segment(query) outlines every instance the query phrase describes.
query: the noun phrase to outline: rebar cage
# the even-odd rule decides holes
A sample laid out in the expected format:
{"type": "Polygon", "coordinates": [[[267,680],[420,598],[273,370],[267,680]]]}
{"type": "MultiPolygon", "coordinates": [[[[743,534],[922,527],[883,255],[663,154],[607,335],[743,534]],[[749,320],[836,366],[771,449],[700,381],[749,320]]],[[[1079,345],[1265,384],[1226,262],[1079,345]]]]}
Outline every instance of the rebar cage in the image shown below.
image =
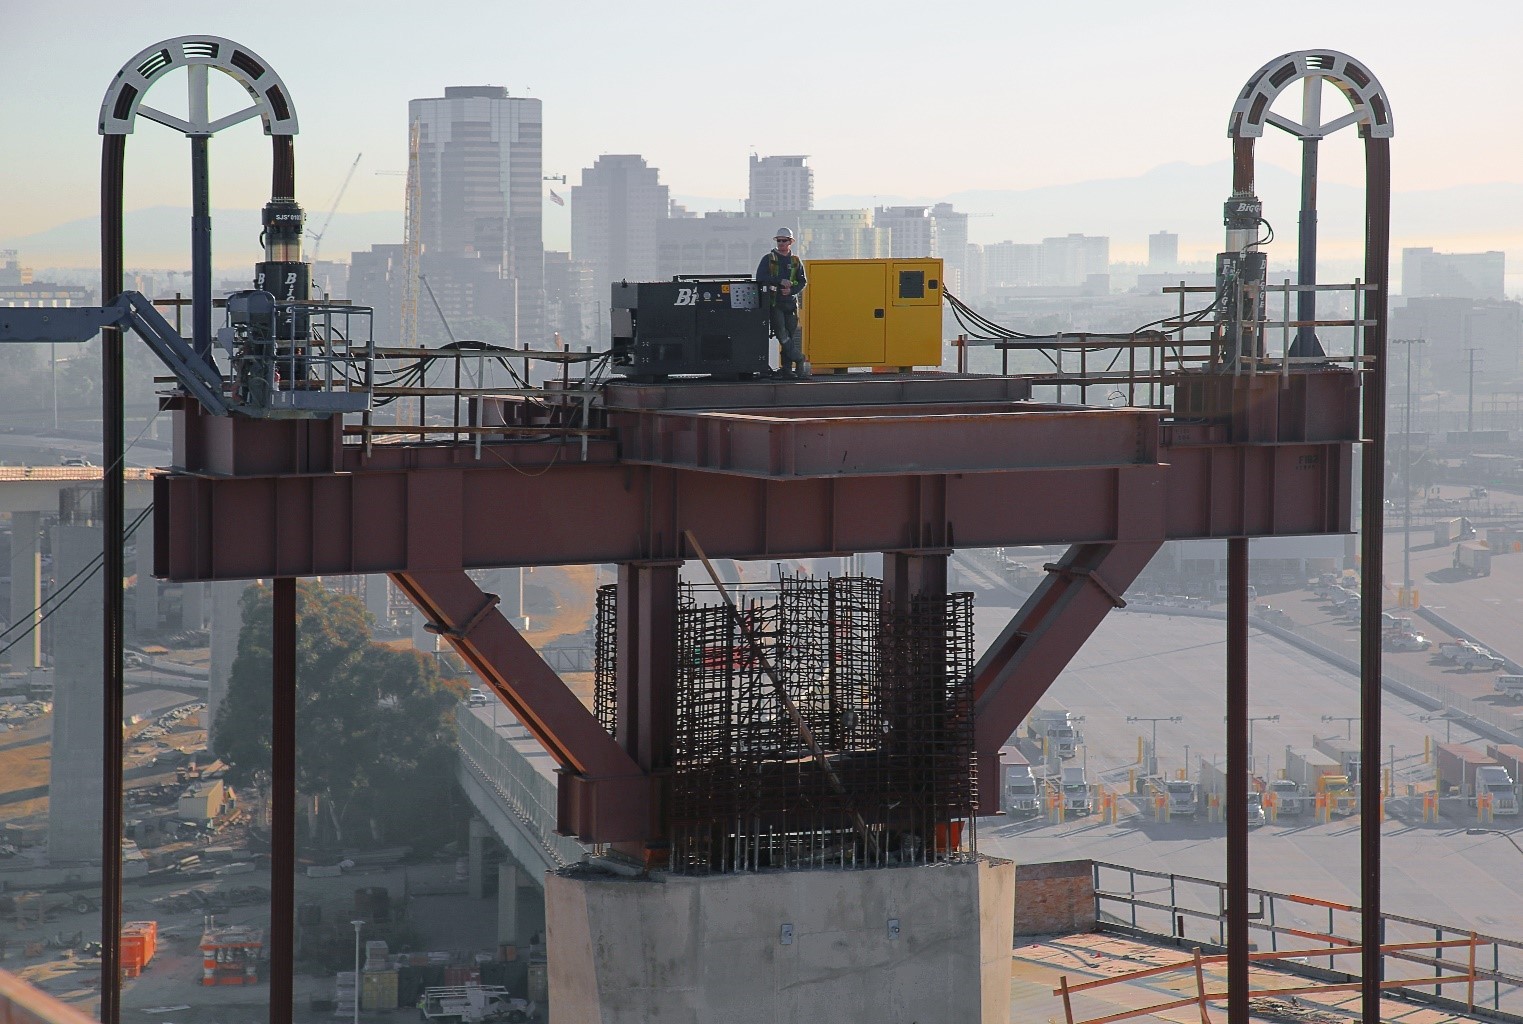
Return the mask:
{"type": "MultiPolygon", "coordinates": [[[[750,590],[736,611],[725,604],[700,604],[689,589],[679,607],[670,800],[670,870],[681,873],[725,873],[773,868],[860,867],[958,858],[976,849],[972,825],[976,794],[972,768],[972,595],[916,596],[899,609],[886,600],[881,580],[863,577],[787,575],[773,588],[750,590]],[[813,738],[812,746],[787,711],[781,687],[813,738]]],[[[612,672],[616,609],[610,588],[599,597],[597,713],[605,725],[613,721],[616,687],[612,672]]]]}

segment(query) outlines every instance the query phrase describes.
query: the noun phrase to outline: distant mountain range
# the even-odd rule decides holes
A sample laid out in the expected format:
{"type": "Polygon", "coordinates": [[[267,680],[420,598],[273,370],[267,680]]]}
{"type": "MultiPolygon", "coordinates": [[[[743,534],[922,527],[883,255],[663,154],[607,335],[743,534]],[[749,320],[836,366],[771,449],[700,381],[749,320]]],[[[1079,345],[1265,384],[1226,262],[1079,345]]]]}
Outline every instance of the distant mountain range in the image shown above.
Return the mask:
{"type": "MultiPolygon", "coordinates": [[[[969,240],[986,243],[1007,240],[1026,242],[1073,232],[1110,236],[1113,259],[1145,259],[1147,235],[1162,230],[1177,232],[1183,259],[1209,259],[1222,243],[1221,211],[1231,179],[1226,161],[1205,165],[1169,163],[1132,177],[1109,178],[1020,190],[971,190],[938,197],[831,195],[817,199],[820,208],[855,208],[947,202],[970,214],[969,240]]],[[[1443,251],[1505,250],[1523,272],[1523,184],[1497,183],[1398,193],[1393,196],[1393,261],[1404,245],[1427,245],[1443,251]]],[[[188,250],[189,212],[187,208],[153,207],[129,212],[125,219],[127,264],[135,268],[184,266],[188,250]]],[[[98,257],[98,219],[86,217],[30,235],[0,239],[0,248],[18,249],[25,265],[39,267],[92,266],[98,257]]],[[[1323,182],[1319,198],[1322,257],[1331,263],[1358,259],[1364,210],[1362,188],[1323,182]]],[[[402,240],[401,211],[338,213],[334,216],[320,247],[323,258],[346,260],[351,251],[402,240]]],[[[1260,165],[1257,187],[1277,236],[1276,262],[1293,262],[1298,206],[1298,177],[1280,167],[1260,165]]],[[[258,259],[259,215],[258,210],[214,210],[214,246],[220,267],[243,269],[258,259]]],[[[673,198],[695,210],[738,207],[738,201],[686,196],[673,198]]],[[[545,240],[550,249],[566,245],[551,233],[545,240]]]]}
{"type": "MultiPolygon", "coordinates": [[[[1226,161],[1210,165],[1164,164],[1135,177],[1104,179],[1021,190],[983,190],[959,192],[934,200],[842,195],[823,198],[818,206],[851,208],[945,202],[971,214],[969,232],[972,242],[1037,241],[1044,237],[1072,233],[1106,235],[1111,239],[1113,259],[1129,250],[1145,256],[1147,235],[1166,229],[1180,235],[1181,256],[1207,259],[1223,244],[1222,207],[1230,189],[1230,167],[1226,161]]],[[[1402,246],[1431,246],[1442,251],[1509,250],[1523,261],[1523,184],[1499,183],[1396,193],[1392,199],[1392,247],[1395,260],[1402,246]]],[[[1363,235],[1364,199],[1362,187],[1322,182],[1318,191],[1319,231],[1325,256],[1355,257],[1363,235]]],[[[1281,259],[1293,260],[1299,210],[1299,175],[1271,165],[1258,167],[1256,187],[1280,241],[1281,259]]]]}
{"type": "MultiPolygon", "coordinates": [[[[124,213],[124,259],[129,268],[180,268],[188,265],[190,208],[157,205],[124,213]]],[[[0,239],[0,249],[18,249],[23,266],[40,267],[98,266],[100,239],[99,217],[92,217],[67,222],[30,235],[0,239]]],[[[319,249],[319,258],[347,261],[352,250],[369,248],[372,243],[401,243],[403,234],[402,212],[381,211],[356,213],[337,213],[328,227],[319,249]]],[[[218,269],[246,271],[262,257],[260,211],[256,209],[213,209],[213,249],[218,269]]],[[[305,253],[310,260],[314,244],[309,237],[304,244],[305,253]]]]}

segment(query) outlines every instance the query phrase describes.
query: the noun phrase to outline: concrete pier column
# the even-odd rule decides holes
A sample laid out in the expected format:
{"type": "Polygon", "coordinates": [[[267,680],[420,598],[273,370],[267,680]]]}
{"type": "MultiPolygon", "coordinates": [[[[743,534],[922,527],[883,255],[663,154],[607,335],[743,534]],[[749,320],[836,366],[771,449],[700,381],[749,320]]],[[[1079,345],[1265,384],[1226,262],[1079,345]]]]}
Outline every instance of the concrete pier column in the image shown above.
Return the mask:
{"type": "MultiPolygon", "coordinates": [[[[151,509],[134,535],[137,546],[136,567],[137,580],[133,597],[134,617],[138,636],[157,633],[162,628],[161,607],[161,584],[152,574],[153,514],[151,509]]],[[[128,514],[129,521],[136,516],[128,514]]]]}
{"type": "Polygon", "coordinates": [[[211,637],[207,709],[205,721],[210,746],[215,728],[216,716],[221,704],[226,698],[228,684],[242,626],[241,598],[249,583],[242,581],[220,581],[211,584],[211,637]]]}
{"type": "Polygon", "coordinates": [[[622,877],[558,873],[546,877],[549,960],[549,1000],[557,1019],[590,1024],[696,1024],[713,1021],[742,1024],[782,1021],[948,1021],[1005,1024],[1010,1020],[1010,959],[1014,906],[1014,864],[981,857],[974,862],[842,871],[794,871],[739,875],[622,877]]]}
{"type": "Polygon", "coordinates": [[[484,861],[487,845],[496,841],[489,825],[479,819],[473,818],[469,824],[468,847],[468,894],[473,898],[481,898],[485,896],[484,861]]]}
{"type": "MultiPolygon", "coordinates": [[[[35,625],[40,619],[39,605],[41,600],[40,537],[41,514],[37,512],[13,512],[12,518],[10,607],[13,625],[27,618],[35,625]]],[[[41,665],[41,629],[34,629],[30,635],[16,643],[7,654],[12,670],[24,671],[41,665]]]]}
{"type": "MultiPolygon", "coordinates": [[[[49,781],[48,857],[52,863],[100,862],[101,850],[103,695],[102,671],[103,609],[98,587],[88,587],[79,594],[80,599],[65,601],[51,619],[57,637],[68,639],[54,644],[54,709],[49,781]]],[[[56,578],[67,579],[89,570],[102,551],[104,531],[100,526],[59,525],[51,533],[56,578]]]]}
{"type": "Polygon", "coordinates": [[[364,599],[367,612],[374,618],[376,630],[386,630],[389,625],[390,578],[383,574],[371,574],[364,577],[364,599]]]}
{"type": "Polygon", "coordinates": [[[498,863],[498,892],[497,941],[499,945],[510,944],[516,945],[523,941],[520,936],[519,915],[521,904],[518,891],[520,871],[514,863],[507,861],[498,863]]]}
{"type": "Polygon", "coordinates": [[[201,582],[190,582],[182,584],[182,630],[198,630],[204,628],[206,621],[206,584],[201,582]]]}

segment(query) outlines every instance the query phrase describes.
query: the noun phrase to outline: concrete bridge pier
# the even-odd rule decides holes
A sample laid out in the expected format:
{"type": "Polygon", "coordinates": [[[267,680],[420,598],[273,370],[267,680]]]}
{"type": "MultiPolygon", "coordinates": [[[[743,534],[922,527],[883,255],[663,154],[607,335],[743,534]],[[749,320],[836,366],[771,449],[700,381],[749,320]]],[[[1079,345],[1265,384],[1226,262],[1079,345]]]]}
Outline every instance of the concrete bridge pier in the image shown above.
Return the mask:
{"type": "MultiPolygon", "coordinates": [[[[40,532],[41,516],[40,512],[14,511],[12,516],[10,611],[12,625],[27,617],[35,625],[40,619],[39,605],[41,601],[40,532]]],[[[16,643],[7,654],[13,671],[24,671],[41,666],[41,631],[35,627],[30,635],[16,643]]]]}
{"type": "Polygon", "coordinates": [[[1004,1024],[1009,1020],[1010,958],[1014,900],[1014,864],[982,856],[969,862],[853,870],[785,871],[735,875],[622,877],[575,868],[546,875],[550,999],[554,1020],[616,1024],[727,1022],[731,1024],[844,1020],[896,1021],[956,1021],[1004,1024]]]}
{"type": "MultiPolygon", "coordinates": [[[[103,728],[102,674],[103,610],[98,585],[80,590],[80,599],[66,601],[53,619],[55,636],[71,638],[54,646],[54,710],[49,778],[48,856],[51,863],[100,862],[101,852],[101,811],[104,790],[101,739],[103,728]]],[[[87,572],[102,549],[103,529],[100,525],[60,524],[53,529],[54,574],[62,581],[87,572]]]]}

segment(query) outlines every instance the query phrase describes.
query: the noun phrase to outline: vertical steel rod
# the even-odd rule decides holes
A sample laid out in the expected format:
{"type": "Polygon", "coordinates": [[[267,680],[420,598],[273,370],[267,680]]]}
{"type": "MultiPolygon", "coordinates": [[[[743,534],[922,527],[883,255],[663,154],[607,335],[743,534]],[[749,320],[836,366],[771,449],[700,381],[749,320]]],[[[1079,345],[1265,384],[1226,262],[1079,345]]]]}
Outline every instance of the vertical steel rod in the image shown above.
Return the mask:
{"type": "MultiPolygon", "coordinates": [[[[192,211],[191,222],[192,282],[192,347],[197,354],[209,360],[211,344],[212,281],[211,226],[209,191],[209,149],[210,131],[203,134],[190,134],[192,211]]],[[[209,66],[196,63],[187,67],[189,90],[189,119],[191,124],[205,128],[209,123],[209,66]]]]}
{"type": "MultiPolygon", "coordinates": [[[[102,799],[101,985],[100,1018],[103,1024],[117,1024],[120,1020],[120,934],[122,922],[123,734],[123,643],[124,507],[123,340],[120,328],[105,328],[103,334],[102,414],[104,515],[103,550],[103,716],[102,746],[103,768],[102,799]]],[[[123,289],[123,179],[125,135],[110,135],[103,138],[101,234],[102,244],[102,304],[113,302],[123,289]]]]}
{"type": "Polygon", "coordinates": [[[212,229],[209,194],[209,135],[194,135],[189,138],[191,153],[192,202],[191,232],[192,239],[192,348],[199,355],[210,359],[212,308],[212,229]]]}
{"type": "MultiPolygon", "coordinates": [[[[1365,332],[1364,354],[1371,359],[1363,389],[1361,529],[1361,756],[1363,765],[1378,766],[1382,749],[1382,628],[1385,467],[1386,393],[1390,183],[1389,144],[1387,139],[1366,138],[1367,222],[1365,278],[1371,288],[1367,316],[1372,323],[1365,332]]],[[[1383,966],[1380,947],[1382,940],[1380,820],[1375,812],[1381,796],[1379,770],[1367,770],[1361,773],[1360,788],[1362,1014],[1365,1020],[1378,1021],[1383,966]]]]}
{"type": "Polygon", "coordinates": [[[1225,796],[1227,831],[1227,940],[1228,1024],[1249,1024],[1248,873],[1248,818],[1246,797],[1249,787],[1248,754],[1248,541],[1245,537],[1228,539],[1228,574],[1226,703],[1227,717],[1227,792],[1225,796]]]}
{"type": "Polygon", "coordinates": [[[273,582],[273,617],[272,654],[273,662],[271,827],[270,979],[269,1024],[291,1024],[293,1011],[294,971],[294,915],[296,772],[296,580],[291,577],[277,577],[273,582]]]}
{"type": "MultiPolygon", "coordinates": [[[[1297,277],[1297,319],[1302,322],[1289,355],[1298,356],[1318,356],[1324,354],[1312,323],[1316,318],[1316,292],[1311,287],[1317,282],[1317,217],[1318,151],[1320,135],[1314,134],[1301,140],[1302,152],[1301,203],[1299,227],[1297,277]]],[[[1307,131],[1320,131],[1322,77],[1313,75],[1302,80],[1303,98],[1302,124],[1307,131]]]]}

